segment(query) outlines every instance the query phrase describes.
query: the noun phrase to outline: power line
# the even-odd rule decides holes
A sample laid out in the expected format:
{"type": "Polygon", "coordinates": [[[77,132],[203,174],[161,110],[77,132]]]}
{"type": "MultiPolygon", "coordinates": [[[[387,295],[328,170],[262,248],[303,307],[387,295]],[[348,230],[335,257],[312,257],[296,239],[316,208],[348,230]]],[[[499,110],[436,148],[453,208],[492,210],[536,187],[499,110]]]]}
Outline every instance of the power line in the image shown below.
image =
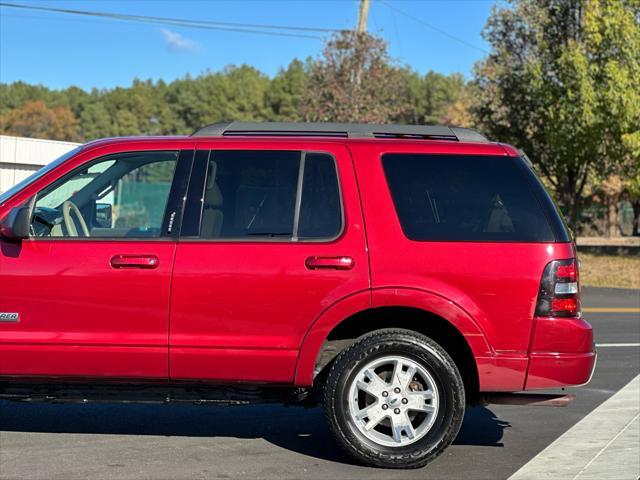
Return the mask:
{"type": "MultiPolygon", "coordinates": [[[[266,24],[258,24],[196,20],[165,17],[113,13],[38,6],[32,5],[0,2],[0,7],[85,16],[129,22],[166,25],[190,28],[221,31],[301,38],[307,38],[317,40],[324,37],[303,32],[333,33],[343,31],[340,29],[336,29],[266,24]],[[286,30],[299,33],[291,33],[274,30],[286,30]]],[[[415,16],[400,9],[386,0],[378,0],[392,10],[466,46],[485,53],[489,53],[488,51],[464,40],[415,16]]],[[[368,4],[367,0],[362,1],[361,6],[368,4]]]]}
{"type": "Polygon", "coordinates": [[[0,7],[16,8],[20,9],[42,11],[57,13],[86,16],[133,22],[177,26],[210,30],[232,31],[237,32],[304,38],[322,39],[322,36],[299,33],[291,33],[272,31],[267,30],[286,30],[298,32],[322,32],[326,33],[339,32],[338,29],[262,24],[252,24],[183,19],[166,17],[147,16],[91,11],[58,8],[0,2],[0,7]]]}
{"type": "Polygon", "coordinates": [[[390,2],[385,0],[381,0],[379,1],[392,10],[429,28],[456,41],[469,47],[487,54],[490,53],[484,49],[466,41],[446,31],[428,23],[421,19],[398,8],[390,2]]]}
{"type": "MultiPolygon", "coordinates": [[[[318,36],[298,34],[294,34],[275,32],[267,32],[258,30],[218,27],[196,26],[190,26],[187,28],[191,28],[220,31],[227,31],[239,33],[249,33],[267,35],[272,35],[288,37],[317,39],[322,39],[322,37],[318,36]]],[[[98,20],[93,20],[51,17],[32,15],[8,14],[4,14],[0,15],[0,18],[16,18],[36,20],[56,21],[67,22],[97,23],[105,23],[98,20]]],[[[120,20],[124,24],[138,27],[140,22],[135,22],[128,20],[120,20]]]]}
{"type": "Polygon", "coordinates": [[[0,6],[25,9],[46,11],[60,13],[104,17],[116,19],[124,19],[140,21],[142,20],[163,22],[165,21],[189,24],[197,24],[219,26],[270,29],[302,31],[327,32],[339,32],[339,29],[334,29],[310,27],[291,26],[267,24],[253,24],[199,20],[173,18],[169,17],[145,16],[141,15],[125,14],[68,9],[48,7],[41,7],[33,5],[19,4],[0,2],[0,6]]]}

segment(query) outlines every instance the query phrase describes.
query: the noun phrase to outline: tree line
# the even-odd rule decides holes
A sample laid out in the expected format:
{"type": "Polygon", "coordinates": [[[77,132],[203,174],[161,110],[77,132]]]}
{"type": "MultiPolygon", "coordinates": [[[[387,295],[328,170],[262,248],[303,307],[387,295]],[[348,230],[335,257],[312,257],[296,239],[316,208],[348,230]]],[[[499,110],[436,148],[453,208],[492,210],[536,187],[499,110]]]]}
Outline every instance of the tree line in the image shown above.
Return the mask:
{"type": "Polygon", "coordinates": [[[385,105],[376,105],[379,80],[365,82],[369,90],[357,104],[337,97],[332,108],[318,92],[318,65],[311,61],[294,60],[272,78],[247,65],[230,66],[219,72],[207,72],[195,77],[188,76],[169,82],[137,79],[128,87],[86,91],[76,87],[54,90],[41,85],[31,85],[21,81],[0,85],[0,132],[11,135],[81,142],[108,136],[188,134],[209,123],[234,120],[249,121],[370,121],[412,123],[459,123],[452,108],[465,94],[467,83],[461,74],[444,75],[434,72],[421,75],[407,68],[392,67],[394,83],[382,89],[393,92],[394,99],[385,105]]]}
{"type": "Polygon", "coordinates": [[[633,232],[637,234],[640,205],[640,0],[511,0],[494,8],[483,33],[492,51],[476,65],[473,78],[467,80],[460,74],[446,75],[431,71],[422,75],[390,58],[385,41],[377,36],[344,31],[329,38],[323,51],[315,58],[295,60],[271,78],[249,65],[230,66],[221,71],[189,76],[169,82],[135,79],[130,87],[86,91],[75,87],[59,90],[18,82],[0,85],[0,133],[74,141],[85,141],[106,136],[187,134],[204,125],[220,121],[322,121],[423,124],[450,124],[477,128],[494,140],[511,143],[524,149],[576,230],[581,222],[584,208],[597,204],[605,207],[606,224],[599,233],[618,234],[620,229],[616,218],[621,200],[633,205],[633,232]]]}

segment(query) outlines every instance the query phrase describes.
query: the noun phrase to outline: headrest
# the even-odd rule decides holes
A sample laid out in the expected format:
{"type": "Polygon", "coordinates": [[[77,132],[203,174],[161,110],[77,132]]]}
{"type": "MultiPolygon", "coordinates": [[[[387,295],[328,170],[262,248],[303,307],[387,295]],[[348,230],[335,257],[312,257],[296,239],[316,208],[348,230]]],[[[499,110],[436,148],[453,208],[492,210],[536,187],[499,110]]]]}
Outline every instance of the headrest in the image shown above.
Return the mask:
{"type": "Polygon", "coordinates": [[[215,182],[213,185],[207,184],[207,189],[205,193],[205,200],[206,206],[211,207],[221,207],[223,203],[223,197],[221,192],[217,184],[215,182]]]}
{"type": "Polygon", "coordinates": [[[215,161],[211,160],[209,164],[209,173],[206,186],[205,197],[206,206],[211,207],[218,207],[222,206],[223,202],[223,198],[220,190],[216,182],[217,168],[217,164],[215,161]]]}

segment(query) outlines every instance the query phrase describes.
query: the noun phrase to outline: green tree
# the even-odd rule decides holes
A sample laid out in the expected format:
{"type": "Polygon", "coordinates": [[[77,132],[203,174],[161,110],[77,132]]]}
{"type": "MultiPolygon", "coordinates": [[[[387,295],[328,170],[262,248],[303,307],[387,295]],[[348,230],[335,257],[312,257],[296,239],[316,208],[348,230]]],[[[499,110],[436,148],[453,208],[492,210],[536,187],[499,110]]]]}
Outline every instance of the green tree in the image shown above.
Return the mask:
{"type": "Polygon", "coordinates": [[[280,121],[297,121],[301,120],[301,102],[308,85],[308,75],[304,63],[296,59],[291,62],[287,68],[280,70],[271,82],[267,94],[267,103],[272,112],[269,120],[280,121]]]}
{"type": "Polygon", "coordinates": [[[552,188],[567,213],[572,225],[576,225],[586,183],[591,176],[605,177],[619,169],[620,165],[630,159],[637,162],[634,150],[640,142],[640,89],[637,82],[640,77],[640,4],[638,0],[510,0],[510,6],[494,8],[483,35],[492,46],[491,54],[476,67],[476,82],[482,94],[476,112],[485,130],[498,140],[510,142],[524,148],[552,188]]]}
{"type": "Polygon", "coordinates": [[[85,106],[80,115],[80,128],[83,139],[87,141],[96,139],[108,136],[112,136],[116,135],[113,122],[103,102],[94,102],[85,106]]]}
{"type": "Polygon", "coordinates": [[[446,75],[432,71],[427,72],[424,76],[405,68],[402,72],[408,108],[405,112],[394,120],[401,123],[420,124],[449,124],[461,126],[472,126],[473,120],[470,110],[473,99],[472,89],[461,74],[446,75]]]}
{"type": "Polygon", "coordinates": [[[625,186],[627,190],[630,202],[633,208],[634,213],[633,226],[632,231],[634,235],[640,235],[640,173],[638,173],[629,178],[625,182],[625,186]]]}
{"type": "MultiPolygon", "coordinates": [[[[81,140],[90,140],[108,136],[188,134],[207,123],[236,120],[260,121],[264,120],[283,121],[318,120],[417,123],[452,123],[464,125],[469,124],[469,89],[462,76],[455,74],[446,76],[433,72],[421,75],[405,67],[396,67],[387,56],[385,43],[376,37],[346,32],[329,40],[324,58],[306,61],[294,60],[271,79],[251,66],[229,66],[219,72],[206,72],[196,77],[187,76],[169,83],[135,79],[131,86],[85,91],[74,86],[61,90],[52,90],[40,85],[31,85],[21,82],[0,85],[0,121],[5,123],[11,113],[24,107],[27,102],[39,101],[48,109],[67,108],[79,120],[75,137],[81,140]]],[[[22,119],[22,132],[39,132],[38,116],[22,119]]]]}
{"type": "Polygon", "coordinates": [[[270,81],[266,76],[254,68],[244,65],[239,67],[227,67],[222,72],[214,73],[209,72],[195,79],[188,76],[183,79],[172,82],[168,87],[165,99],[174,110],[176,117],[181,120],[179,124],[180,133],[189,133],[197,128],[210,123],[233,120],[258,121],[268,119],[271,114],[266,101],[266,93],[269,87],[270,81]]]}
{"type": "Polygon", "coordinates": [[[349,31],[343,31],[330,38],[323,51],[322,57],[312,61],[309,67],[309,84],[302,102],[302,115],[308,121],[359,122],[375,123],[384,123],[402,115],[408,108],[403,75],[400,69],[392,65],[387,53],[387,45],[380,37],[349,31]]]}
{"type": "Polygon", "coordinates": [[[632,139],[631,143],[632,155],[621,166],[620,173],[624,180],[624,189],[633,208],[634,215],[632,233],[634,235],[640,235],[640,160],[640,143],[635,144],[632,139]]]}
{"type": "Polygon", "coordinates": [[[126,109],[119,109],[115,114],[114,118],[116,131],[116,136],[133,136],[141,134],[141,128],[135,113],[133,111],[126,109]]]}

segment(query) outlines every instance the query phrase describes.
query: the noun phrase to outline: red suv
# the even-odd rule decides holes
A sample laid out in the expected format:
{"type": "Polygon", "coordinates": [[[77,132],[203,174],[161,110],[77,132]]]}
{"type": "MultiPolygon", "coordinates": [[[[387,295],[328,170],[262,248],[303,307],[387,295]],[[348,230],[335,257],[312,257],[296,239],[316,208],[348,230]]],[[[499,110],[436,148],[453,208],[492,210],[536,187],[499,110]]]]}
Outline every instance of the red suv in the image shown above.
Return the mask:
{"type": "Polygon", "coordinates": [[[454,127],[345,124],[230,123],[210,125],[187,137],[107,139],[91,142],[58,159],[0,197],[0,396],[5,399],[71,401],[107,399],[243,403],[252,401],[323,402],[334,438],[356,459],[370,465],[401,468],[422,466],[440,454],[456,437],[467,405],[481,402],[490,395],[587,383],[596,361],[591,326],[581,318],[576,250],[556,208],[521,152],[507,145],[490,142],[474,131],[454,127]]]}

